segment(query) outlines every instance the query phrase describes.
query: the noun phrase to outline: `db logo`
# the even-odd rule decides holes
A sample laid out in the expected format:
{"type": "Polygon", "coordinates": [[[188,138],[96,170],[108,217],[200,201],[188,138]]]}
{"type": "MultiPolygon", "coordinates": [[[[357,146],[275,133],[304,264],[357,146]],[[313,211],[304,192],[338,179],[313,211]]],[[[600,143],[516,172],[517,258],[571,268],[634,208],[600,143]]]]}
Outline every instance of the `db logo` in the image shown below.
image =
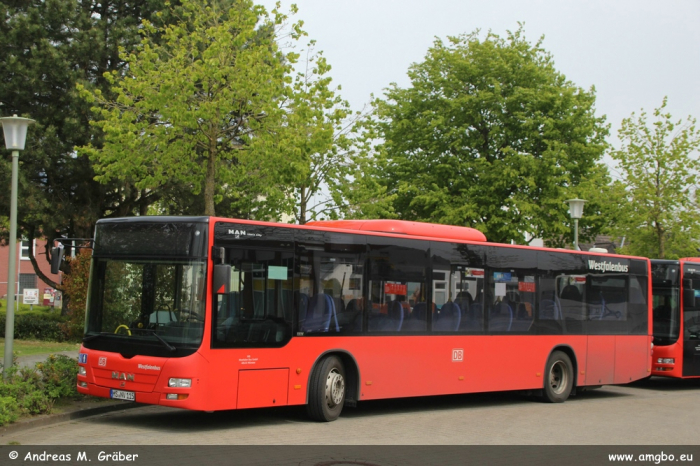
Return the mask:
{"type": "Polygon", "coordinates": [[[106,366],[107,362],[107,358],[105,357],[100,357],[98,361],[99,366],[106,366]]]}
{"type": "Polygon", "coordinates": [[[462,349],[453,349],[452,352],[452,361],[455,362],[459,362],[463,361],[464,355],[464,350],[462,349]]]}

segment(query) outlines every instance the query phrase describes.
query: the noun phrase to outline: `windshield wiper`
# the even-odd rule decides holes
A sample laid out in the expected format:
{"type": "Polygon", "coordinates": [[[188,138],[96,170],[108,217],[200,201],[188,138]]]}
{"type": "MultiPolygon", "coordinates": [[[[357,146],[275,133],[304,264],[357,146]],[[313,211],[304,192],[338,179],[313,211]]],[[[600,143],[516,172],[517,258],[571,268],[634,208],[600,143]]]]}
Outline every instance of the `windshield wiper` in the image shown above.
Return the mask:
{"type": "Polygon", "coordinates": [[[99,332],[101,333],[84,336],[82,340],[83,342],[87,342],[97,338],[109,335],[114,335],[113,333],[107,332],[99,332]]]}
{"type": "MultiPolygon", "coordinates": [[[[132,331],[149,332],[154,336],[171,352],[176,351],[176,348],[168,343],[168,342],[158,335],[155,330],[151,329],[131,329],[132,331]]],[[[85,336],[82,340],[83,342],[87,342],[100,337],[112,335],[116,335],[109,332],[100,332],[100,333],[92,335],[85,336]]]]}
{"type": "Polygon", "coordinates": [[[157,334],[155,330],[151,329],[135,329],[133,330],[144,332],[148,332],[154,336],[171,352],[172,352],[176,351],[176,347],[173,346],[167,342],[167,341],[157,334]]]}

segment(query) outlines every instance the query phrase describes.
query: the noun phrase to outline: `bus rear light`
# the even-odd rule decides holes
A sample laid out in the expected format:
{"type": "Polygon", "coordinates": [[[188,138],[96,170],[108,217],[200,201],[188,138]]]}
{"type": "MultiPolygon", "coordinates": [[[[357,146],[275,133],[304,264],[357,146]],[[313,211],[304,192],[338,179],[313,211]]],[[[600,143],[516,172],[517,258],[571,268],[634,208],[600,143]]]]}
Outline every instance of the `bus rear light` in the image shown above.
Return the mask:
{"type": "Polygon", "coordinates": [[[166,399],[169,400],[183,400],[188,398],[188,394],[166,394],[166,399]]]}
{"type": "Polygon", "coordinates": [[[79,366],[78,376],[86,376],[86,370],[84,366],[79,366]]]}
{"type": "Polygon", "coordinates": [[[673,358],[658,358],[657,363],[662,364],[673,364],[675,363],[675,359],[673,358]]]}
{"type": "Polygon", "coordinates": [[[174,388],[190,388],[191,386],[191,379],[177,378],[170,378],[168,384],[169,387],[174,388]]]}

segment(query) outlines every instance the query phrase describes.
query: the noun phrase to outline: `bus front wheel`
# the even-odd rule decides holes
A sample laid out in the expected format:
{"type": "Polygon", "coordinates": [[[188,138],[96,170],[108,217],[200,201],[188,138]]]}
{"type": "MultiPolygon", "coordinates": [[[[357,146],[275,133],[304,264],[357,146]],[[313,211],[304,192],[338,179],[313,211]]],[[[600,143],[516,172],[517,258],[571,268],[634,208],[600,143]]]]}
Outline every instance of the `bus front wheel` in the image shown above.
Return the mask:
{"type": "Polygon", "coordinates": [[[307,412],[310,418],[317,421],[327,422],[332,421],[338,418],[342,410],[345,398],[345,374],[343,365],[340,359],[335,356],[329,356],[322,360],[315,369],[311,378],[309,390],[309,397],[307,407],[307,412]]]}
{"type": "Polygon", "coordinates": [[[569,356],[563,352],[559,351],[555,351],[550,356],[546,364],[543,397],[543,401],[554,403],[564,402],[569,396],[572,390],[574,381],[573,366],[569,356]]]}

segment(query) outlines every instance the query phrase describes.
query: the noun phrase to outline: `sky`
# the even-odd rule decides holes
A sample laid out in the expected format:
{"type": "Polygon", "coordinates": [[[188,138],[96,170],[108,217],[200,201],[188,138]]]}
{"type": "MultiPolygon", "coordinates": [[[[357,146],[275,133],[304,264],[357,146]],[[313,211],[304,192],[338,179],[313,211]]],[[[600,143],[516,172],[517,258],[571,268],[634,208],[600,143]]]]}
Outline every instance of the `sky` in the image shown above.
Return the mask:
{"type": "MultiPolygon", "coordinates": [[[[410,85],[407,72],[411,64],[421,62],[435,39],[470,33],[478,29],[484,34],[489,30],[503,37],[523,22],[526,39],[533,44],[544,35],[543,48],[552,54],[556,69],[576,85],[585,89],[595,86],[597,116],[605,115],[611,126],[610,143],[617,145],[617,131],[623,119],[644,109],[650,114],[661,105],[664,95],[668,97],[667,109],[677,120],[691,115],[700,119],[700,0],[349,0],[282,0],[282,10],[287,11],[293,2],[300,8],[295,18],[304,21],[304,29],[332,66],[330,74],[335,84],[341,86],[340,94],[357,111],[369,103],[372,94],[379,97],[392,81],[405,88],[410,85]]],[[[257,0],[269,8],[275,3],[269,0],[257,0]]]]}

